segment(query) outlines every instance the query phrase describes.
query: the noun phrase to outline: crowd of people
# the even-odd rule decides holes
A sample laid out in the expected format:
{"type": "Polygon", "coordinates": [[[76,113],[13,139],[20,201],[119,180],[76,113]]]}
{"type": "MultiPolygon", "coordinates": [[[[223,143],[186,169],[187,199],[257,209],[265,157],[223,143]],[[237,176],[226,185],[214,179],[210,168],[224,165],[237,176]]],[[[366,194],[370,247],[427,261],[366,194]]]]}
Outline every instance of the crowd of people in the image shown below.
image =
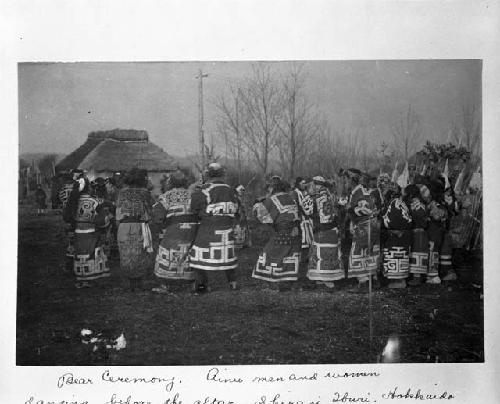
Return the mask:
{"type": "Polygon", "coordinates": [[[249,212],[245,209],[243,185],[233,187],[225,182],[225,169],[218,163],[210,163],[201,181],[190,184],[186,175],[178,170],[169,176],[159,197],[153,198],[147,172],[141,169],[133,169],[122,177],[98,178],[91,182],[82,171],[74,170],[68,175],[59,195],[68,236],[67,263],[76,276],[76,287],[90,287],[95,280],[110,276],[108,258],[119,255],[120,269],[129,281],[129,290],[144,290],[144,278],[153,271],[157,280],[156,293],[168,293],[172,283],[182,281],[191,284],[193,292],[200,294],[210,291],[209,281],[212,271],[224,271],[230,291],[239,289],[238,256],[240,250],[251,245],[250,220],[272,228],[271,235],[260,252],[252,271],[253,278],[276,285],[279,290],[290,290],[296,282],[330,290],[343,278],[356,278],[356,291],[367,291],[370,284],[374,287],[403,288],[427,283],[433,285],[458,279],[454,268],[462,265],[466,252],[480,243],[480,184],[471,184],[458,194],[446,176],[412,175],[402,188],[386,172],[374,177],[355,169],[342,170],[341,176],[347,185],[344,194],[338,192],[334,184],[320,175],[310,179],[296,178],[294,187],[277,175],[269,179],[265,196],[257,199],[249,212]]]}

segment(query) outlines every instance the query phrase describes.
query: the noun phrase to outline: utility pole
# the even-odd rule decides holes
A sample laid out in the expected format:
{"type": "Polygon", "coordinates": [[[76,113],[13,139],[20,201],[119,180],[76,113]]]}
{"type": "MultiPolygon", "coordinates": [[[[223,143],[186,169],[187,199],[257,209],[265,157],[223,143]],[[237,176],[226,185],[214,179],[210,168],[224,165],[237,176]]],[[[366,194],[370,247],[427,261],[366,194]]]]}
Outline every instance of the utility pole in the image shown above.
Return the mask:
{"type": "Polygon", "coordinates": [[[238,170],[238,182],[240,185],[241,181],[241,142],[239,128],[239,109],[238,105],[239,93],[239,89],[238,91],[235,100],[235,116],[237,147],[238,170]]]}
{"type": "Polygon", "coordinates": [[[199,134],[200,152],[202,171],[206,165],[205,150],[204,127],[203,101],[203,78],[208,77],[208,74],[204,74],[200,68],[199,73],[196,77],[199,81],[199,134]]]}

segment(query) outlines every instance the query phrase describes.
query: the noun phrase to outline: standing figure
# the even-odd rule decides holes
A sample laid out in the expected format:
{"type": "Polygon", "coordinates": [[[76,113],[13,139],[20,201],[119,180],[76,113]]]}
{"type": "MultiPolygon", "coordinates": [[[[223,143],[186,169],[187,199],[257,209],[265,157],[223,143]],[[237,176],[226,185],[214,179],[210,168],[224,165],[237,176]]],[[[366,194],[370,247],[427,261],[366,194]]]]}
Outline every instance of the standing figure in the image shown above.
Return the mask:
{"type": "Polygon", "coordinates": [[[421,195],[420,188],[416,185],[412,184],[405,187],[405,195],[410,208],[410,213],[412,220],[412,239],[410,253],[410,273],[414,277],[408,283],[411,285],[417,285],[421,284],[423,275],[426,275],[429,267],[429,241],[427,233],[427,229],[429,220],[427,209],[421,195]]]}
{"type": "Polygon", "coordinates": [[[79,194],[79,180],[82,175],[83,177],[83,171],[79,170],[72,170],[71,172],[63,175],[63,183],[58,193],[58,197],[62,207],[62,217],[66,224],[65,232],[67,237],[66,257],[65,268],[66,272],[73,272],[75,253],[74,247],[75,231],[75,206],[77,206],[79,194]]]}
{"type": "Polygon", "coordinates": [[[430,220],[427,230],[429,241],[429,269],[427,275],[427,284],[441,284],[440,272],[440,261],[441,249],[446,228],[446,223],[448,215],[447,210],[443,204],[444,194],[443,196],[444,186],[439,180],[433,180],[430,184],[430,190],[423,189],[422,195],[428,203],[427,207],[430,220]]]}
{"type": "Polygon", "coordinates": [[[121,269],[129,280],[130,290],[143,289],[142,282],[144,277],[153,265],[153,242],[149,223],[152,217],[152,213],[153,199],[146,187],[147,183],[147,170],[133,168],[125,179],[125,186],[119,191],[116,204],[116,219],[118,226],[117,236],[120,258],[120,265],[121,269]]]}
{"type": "Polygon", "coordinates": [[[97,177],[93,183],[93,190],[92,194],[99,202],[98,214],[104,219],[98,229],[104,243],[103,247],[108,260],[111,256],[112,247],[114,238],[112,230],[115,211],[114,204],[109,199],[106,189],[104,177],[97,177]]]}
{"type": "Polygon", "coordinates": [[[407,205],[403,200],[399,186],[395,185],[394,190],[388,191],[386,199],[390,201],[387,209],[383,217],[384,226],[387,230],[387,238],[385,241],[383,251],[383,269],[384,275],[389,281],[389,288],[405,288],[407,279],[409,274],[410,264],[411,228],[412,220],[407,205]]]}
{"type": "Polygon", "coordinates": [[[235,246],[237,249],[241,249],[249,244],[250,237],[244,202],[245,187],[242,185],[240,185],[235,188],[238,204],[237,212],[235,216],[235,226],[234,230],[235,236],[235,246]]]}
{"type": "Polygon", "coordinates": [[[164,229],[157,254],[154,272],[157,278],[163,281],[160,287],[152,289],[158,293],[168,293],[168,282],[181,280],[195,282],[196,274],[189,264],[189,252],[196,235],[198,225],[197,218],[191,211],[191,195],[187,188],[188,183],[186,177],[180,170],[171,175],[165,183],[166,192],[162,193],[153,208],[154,224],[164,229]]]}
{"type": "Polygon", "coordinates": [[[99,201],[90,195],[90,184],[87,178],[81,178],[78,183],[78,187],[73,190],[69,200],[67,208],[73,216],[74,220],[74,263],[73,267],[77,282],[75,286],[79,288],[90,286],[90,281],[110,276],[106,255],[103,248],[103,241],[97,229],[102,223],[103,217],[98,214],[99,201]]]}
{"type": "Polygon", "coordinates": [[[208,166],[207,175],[207,181],[201,188],[194,191],[191,197],[191,211],[200,222],[196,238],[190,251],[190,267],[197,270],[197,292],[202,293],[208,291],[208,280],[207,273],[211,271],[224,271],[227,279],[232,290],[237,289],[236,276],[235,271],[238,265],[237,257],[235,252],[234,229],[235,215],[237,211],[238,203],[234,189],[224,182],[224,170],[220,164],[212,163],[208,166]]]}
{"type": "Polygon", "coordinates": [[[313,197],[313,211],[314,235],[307,276],[310,280],[322,283],[329,288],[334,288],[334,281],[342,279],[345,277],[340,245],[341,244],[338,226],[338,217],[335,205],[336,201],[328,189],[327,184],[324,178],[320,176],[313,177],[314,190],[313,197]]]}
{"type": "Polygon", "coordinates": [[[46,200],[47,196],[45,192],[40,184],[38,184],[37,187],[35,194],[35,197],[37,205],[37,214],[44,214],[47,207],[46,200]]]}
{"type": "Polygon", "coordinates": [[[452,262],[453,254],[453,242],[451,230],[451,223],[454,218],[459,215],[460,211],[458,202],[456,198],[452,187],[448,186],[444,192],[443,204],[447,211],[447,218],[445,226],[445,232],[443,238],[443,243],[440,254],[440,273],[443,281],[454,281],[458,279],[452,262]]]}
{"type": "Polygon", "coordinates": [[[301,236],[302,258],[307,259],[309,249],[313,243],[313,221],[311,217],[313,213],[314,205],[313,201],[310,195],[308,195],[306,188],[306,181],[301,177],[296,177],[295,186],[292,194],[298,208],[300,223],[301,236]]]}
{"type": "Polygon", "coordinates": [[[349,201],[350,225],[350,230],[352,237],[352,242],[349,260],[348,278],[357,278],[358,282],[358,288],[368,286],[369,276],[376,276],[378,267],[380,251],[380,234],[376,207],[370,191],[366,189],[360,182],[361,176],[361,172],[356,169],[351,169],[346,171],[350,179],[352,189],[349,201]]]}
{"type": "Polygon", "coordinates": [[[300,262],[301,246],[299,227],[300,224],[297,205],[292,197],[288,192],[290,187],[281,179],[274,177],[271,183],[271,195],[266,198],[259,206],[257,213],[257,219],[262,223],[272,225],[275,231],[259,256],[253,271],[252,277],[270,282],[278,282],[280,290],[285,289],[283,282],[288,282],[297,281],[300,262]]]}

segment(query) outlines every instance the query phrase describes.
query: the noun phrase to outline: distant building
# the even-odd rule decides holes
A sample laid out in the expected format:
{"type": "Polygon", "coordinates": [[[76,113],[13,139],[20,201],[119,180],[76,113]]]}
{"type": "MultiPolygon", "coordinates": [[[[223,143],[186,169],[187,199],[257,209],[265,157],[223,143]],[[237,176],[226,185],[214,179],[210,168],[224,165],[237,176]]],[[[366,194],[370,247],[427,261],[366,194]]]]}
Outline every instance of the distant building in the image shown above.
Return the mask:
{"type": "Polygon", "coordinates": [[[92,180],[98,177],[110,177],[117,172],[124,173],[135,167],[146,169],[154,185],[154,193],[160,193],[162,179],[169,173],[176,170],[177,166],[173,158],[162,149],[149,140],[147,131],[114,129],[115,130],[93,132],[89,134],[86,142],[68,155],[57,164],[56,169],[58,173],[77,168],[87,171],[88,177],[92,180]]]}

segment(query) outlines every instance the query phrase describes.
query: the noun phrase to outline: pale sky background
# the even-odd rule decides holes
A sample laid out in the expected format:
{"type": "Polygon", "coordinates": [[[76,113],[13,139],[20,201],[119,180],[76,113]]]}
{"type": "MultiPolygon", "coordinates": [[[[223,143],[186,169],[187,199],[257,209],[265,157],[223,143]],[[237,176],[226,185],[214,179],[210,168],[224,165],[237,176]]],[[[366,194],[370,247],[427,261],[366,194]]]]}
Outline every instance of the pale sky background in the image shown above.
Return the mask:
{"type": "MultiPolygon", "coordinates": [[[[213,104],[217,95],[226,89],[230,82],[247,77],[251,72],[251,62],[174,62],[94,63],[25,63],[19,65],[19,141],[21,153],[32,152],[69,153],[85,141],[89,132],[117,128],[146,130],[151,140],[170,154],[181,155],[196,153],[198,149],[198,82],[195,78],[200,68],[209,75],[204,81],[205,131],[208,140],[212,134],[216,139],[216,109],[213,104]]],[[[411,103],[415,111],[421,116],[425,139],[447,141],[446,134],[453,122],[460,122],[462,105],[471,104],[481,107],[481,62],[477,60],[426,60],[420,61],[322,61],[300,62],[306,75],[305,94],[325,116],[332,129],[361,128],[369,132],[372,145],[391,138],[391,126],[411,103]]],[[[291,67],[285,62],[272,62],[272,68],[278,75],[291,67]]]]}

